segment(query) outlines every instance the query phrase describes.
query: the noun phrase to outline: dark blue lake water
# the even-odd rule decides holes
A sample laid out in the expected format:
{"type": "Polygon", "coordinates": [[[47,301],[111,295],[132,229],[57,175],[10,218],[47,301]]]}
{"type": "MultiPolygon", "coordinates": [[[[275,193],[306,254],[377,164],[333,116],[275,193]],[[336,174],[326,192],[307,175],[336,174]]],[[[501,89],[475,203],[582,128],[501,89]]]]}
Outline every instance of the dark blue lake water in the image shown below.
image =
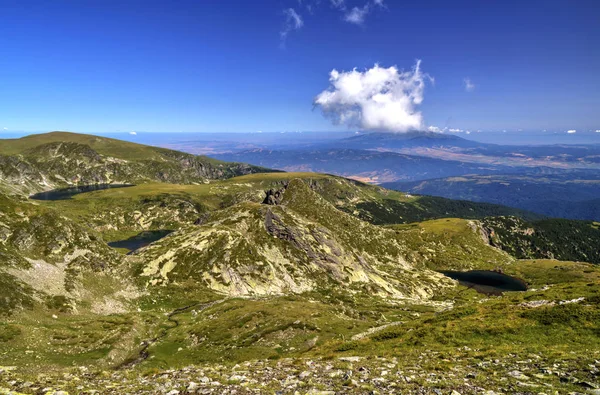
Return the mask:
{"type": "Polygon", "coordinates": [[[138,249],[146,246],[153,242],[158,240],[164,237],[173,232],[172,230],[154,230],[150,231],[145,231],[138,234],[127,239],[111,242],[108,243],[109,246],[115,248],[121,248],[128,249],[130,253],[138,249]]]}
{"type": "Polygon", "coordinates": [[[441,271],[441,273],[455,280],[459,281],[460,284],[472,288],[481,293],[494,295],[498,295],[508,291],[527,291],[527,284],[522,280],[499,272],[482,270],[473,270],[464,272],[456,271],[441,271]]]}

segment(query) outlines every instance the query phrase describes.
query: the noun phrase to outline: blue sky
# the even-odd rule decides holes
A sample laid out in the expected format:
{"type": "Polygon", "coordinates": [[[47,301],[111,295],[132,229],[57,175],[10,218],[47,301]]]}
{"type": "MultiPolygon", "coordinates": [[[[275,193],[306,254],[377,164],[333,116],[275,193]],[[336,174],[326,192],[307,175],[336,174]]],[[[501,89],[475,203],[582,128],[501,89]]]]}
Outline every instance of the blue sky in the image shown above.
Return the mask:
{"type": "Polygon", "coordinates": [[[412,111],[420,113],[424,128],[431,125],[466,130],[600,130],[600,1],[505,1],[492,3],[479,1],[303,0],[249,1],[245,0],[143,1],[112,0],[60,1],[0,1],[0,130],[46,131],[56,129],[95,133],[123,131],[176,132],[235,132],[313,130],[347,130],[347,125],[334,126],[312,102],[317,95],[328,88],[331,69],[343,71],[370,69],[376,64],[408,71],[421,59],[421,70],[436,81],[425,80],[422,103],[413,105],[412,111]],[[474,88],[467,91],[464,79],[469,79],[474,88]]]}

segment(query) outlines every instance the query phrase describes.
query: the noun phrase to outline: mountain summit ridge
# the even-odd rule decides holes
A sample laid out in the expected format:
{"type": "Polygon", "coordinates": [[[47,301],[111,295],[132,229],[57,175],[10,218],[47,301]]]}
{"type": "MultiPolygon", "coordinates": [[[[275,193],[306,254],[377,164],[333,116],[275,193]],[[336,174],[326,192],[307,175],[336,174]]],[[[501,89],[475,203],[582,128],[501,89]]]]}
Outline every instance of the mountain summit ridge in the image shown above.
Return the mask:
{"type": "Polygon", "coordinates": [[[202,183],[247,174],[273,171],[268,169],[239,163],[227,163],[203,156],[198,156],[177,151],[122,141],[109,138],[65,132],[51,132],[51,133],[27,136],[19,139],[3,139],[0,149],[0,181],[4,181],[4,190],[13,193],[27,194],[80,184],[129,183],[133,184],[155,181],[185,184],[202,183]]]}

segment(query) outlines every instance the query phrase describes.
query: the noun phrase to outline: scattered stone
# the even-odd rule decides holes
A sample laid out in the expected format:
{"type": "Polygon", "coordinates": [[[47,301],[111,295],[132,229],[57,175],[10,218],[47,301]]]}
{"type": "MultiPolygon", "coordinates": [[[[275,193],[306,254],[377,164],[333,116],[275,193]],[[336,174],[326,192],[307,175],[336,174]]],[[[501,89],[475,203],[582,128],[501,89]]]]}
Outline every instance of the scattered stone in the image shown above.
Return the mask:
{"type": "Polygon", "coordinates": [[[521,372],[517,370],[513,370],[508,373],[511,377],[521,380],[529,380],[529,377],[521,372]]]}
{"type": "Polygon", "coordinates": [[[229,377],[229,381],[232,382],[242,382],[246,381],[246,377],[242,375],[233,375],[229,377]]]}
{"type": "Polygon", "coordinates": [[[532,308],[536,308],[546,306],[551,306],[555,305],[555,302],[546,300],[537,300],[535,301],[524,302],[519,305],[519,306],[523,307],[532,308]]]}
{"type": "Polygon", "coordinates": [[[350,362],[359,362],[361,359],[361,357],[357,356],[349,356],[347,357],[343,357],[337,358],[341,361],[350,362]]]}

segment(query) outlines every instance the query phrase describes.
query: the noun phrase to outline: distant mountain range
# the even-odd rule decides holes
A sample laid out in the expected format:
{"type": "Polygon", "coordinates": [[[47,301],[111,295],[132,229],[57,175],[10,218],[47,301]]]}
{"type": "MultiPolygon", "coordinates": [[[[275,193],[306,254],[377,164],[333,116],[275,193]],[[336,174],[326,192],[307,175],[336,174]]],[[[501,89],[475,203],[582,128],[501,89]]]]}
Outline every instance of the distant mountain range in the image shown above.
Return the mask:
{"type": "Polygon", "coordinates": [[[218,159],[245,163],[288,171],[313,171],[339,175],[367,182],[381,184],[388,188],[425,195],[499,204],[522,209],[553,217],[595,220],[600,219],[600,145],[558,145],[518,146],[490,144],[471,141],[455,135],[427,132],[412,132],[403,134],[381,133],[363,134],[315,143],[311,149],[253,149],[215,155],[218,159]]]}
{"type": "Polygon", "coordinates": [[[455,147],[464,148],[469,148],[486,146],[487,144],[465,139],[456,135],[437,133],[425,131],[414,131],[405,133],[388,133],[380,132],[356,135],[336,141],[324,143],[338,148],[365,149],[375,149],[384,147],[387,149],[410,148],[414,147],[447,148],[455,147]]]}
{"type": "Polygon", "coordinates": [[[462,199],[479,202],[486,202],[504,205],[531,211],[551,217],[556,217],[586,220],[600,220],[600,172],[594,171],[571,171],[569,172],[542,175],[538,174],[520,174],[472,175],[453,177],[449,177],[413,182],[401,182],[383,183],[384,187],[418,194],[438,196],[454,199],[462,199]]]}
{"type": "Polygon", "coordinates": [[[349,149],[295,150],[276,150],[256,149],[232,153],[213,155],[214,158],[225,161],[241,162],[287,171],[310,171],[334,174],[357,179],[368,182],[377,183],[403,180],[407,181],[428,179],[453,175],[476,174],[489,174],[497,172],[517,172],[523,170],[502,166],[472,163],[466,163],[391,152],[382,152],[347,148],[349,149]]]}

